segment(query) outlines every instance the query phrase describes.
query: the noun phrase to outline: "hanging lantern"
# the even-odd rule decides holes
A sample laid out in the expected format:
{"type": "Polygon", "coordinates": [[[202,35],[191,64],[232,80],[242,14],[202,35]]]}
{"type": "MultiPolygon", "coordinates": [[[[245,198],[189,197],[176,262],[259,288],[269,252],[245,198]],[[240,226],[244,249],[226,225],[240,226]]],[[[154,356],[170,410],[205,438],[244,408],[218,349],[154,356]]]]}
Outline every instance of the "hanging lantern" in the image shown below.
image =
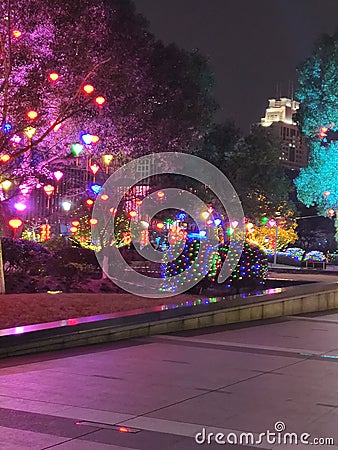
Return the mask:
{"type": "Polygon", "coordinates": [[[30,120],[34,120],[38,117],[38,113],[34,110],[29,110],[26,115],[27,115],[27,116],[30,120]]]}
{"type": "Polygon", "coordinates": [[[133,218],[137,216],[137,212],[135,211],[130,211],[129,214],[130,217],[133,218]]]}
{"type": "Polygon", "coordinates": [[[24,132],[27,137],[27,138],[32,139],[36,132],[36,128],[32,127],[28,127],[26,128],[25,128],[24,132]]]}
{"type": "Polygon", "coordinates": [[[92,134],[86,133],[82,135],[81,134],[81,139],[86,145],[90,145],[92,142],[92,137],[94,136],[90,135],[92,134]]]}
{"type": "Polygon", "coordinates": [[[162,230],[165,226],[163,222],[158,222],[156,225],[156,227],[160,230],[162,230]]]}
{"type": "Polygon", "coordinates": [[[140,206],[142,204],[142,200],[140,199],[136,199],[135,203],[136,203],[137,206],[140,206]]]}
{"type": "Polygon", "coordinates": [[[106,201],[110,198],[109,197],[107,194],[103,194],[101,197],[101,200],[106,201]]]}
{"type": "Polygon", "coordinates": [[[69,231],[73,234],[75,234],[78,230],[78,228],[74,226],[73,226],[69,228],[69,231]]]}
{"type": "Polygon", "coordinates": [[[330,194],[330,191],[324,191],[323,196],[326,198],[328,198],[330,194]]]}
{"type": "Polygon", "coordinates": [[[19,203],[15,203],[14,206],[14,207],[17,211],[22,212],[27,208],[27,205],[23,204],[25,203],[17,202],[19,203]]]}
{"type": "Polygon", "coordinates": [[[94,144],[98,143],[100,139],[99,136],[95,135],[92,135],[92,143],[94,144]]]}
{"type": "Polygon", "coordinates": [[[22,140],[23,139],[19,136],[15,134],[14,134],[10,140],[12,143],[15,148],[22,140]]]}
{"type": "Polygon", "coordinates": [[[158,191],[160,192],[157,192],[157,196],[159,199],[163,199],[165,195],[166,194],[162,191],[158,191]]]}
{"type": "Polygon", "coordinates": [[[108,166],[112,163],[114,156],[111,154],[105,154],[107,155],[103,155],[102,160],[103,158],[103,163],[105,164],[106,168],[106,174],[108,174],[108,170],[109,170],[108,166]]]}
{"type": "Polygon", "coordinates": [[[50,204],[50,199],[51,195],[53,195],[55,188],[55,187],[51,185],[47,185],[43,187],[43,189],[48,199],[47,202],[47,208],[49,208],[50,204]]]}
{"type": "Polygon", "coordinates": [[[58,170],[58,171],[53,172],[53,175],[56,181],[58,182],[63,178],[64,174],[63,172],[58,170]]]}
{"type": "Polygon", "coordinates": [[[102,106],[106,103],[106,99],[102,96],[99,96],[95,98],[95,102],[98,106],[102,106]]]}
{"type": "Polygon", "coordinates": [[[11,159],[10,155],[6,154],[4,154],[0,156],[0,159],[1,163],[6,163],[11,159]]]}
{"type": "Polygon", "coordinates": [[[82,89],[85,94],[90,94],[94,92],[94,87],[90,84],[85,84],[82,89]]]}
{"type": "Polygon", "coordinates": [[[76,158],[76,165],[78,165],[78,159],[84,148],[82,144],[78,143],[73,143],[70,148],[71,152],[76,158]]]}
{"type": "Polygon", "coordinates": [[[91,226],[95,226],[98,222],[99,221],[95,218],[91,218],[89,221],[89,222],[91,226]]]}
{"type": "Polygon", "coordinates": [[[4,180],[1,184],[1,188],[6,191],[9,190],[12,185],[12,182],[9,180],[4,180]]]}
{"type": "Polygon", "coordinates": [[[80,223],[78,220],[75,220],[71,222],[72,226],[77,227],[81,224],[80,223]]]}
{"type": "Polygon", "coordinates": [[[94,165],[90,165],[90,171],[92,172],[93,176],[93,180],[95,183],[95,177],[97,173],[100,169],[100,167],[96,164],[92,164],[94,165]]]}
{"type": "Polygon", "coordinates": [[[12,125],[9,123],[4,123],[2,127],[3,132],[6,134],[8,134],[12,129],[12,125]]]}
{"type": "Polygon", "coordinates": [[[55,82],[59,79],[59,75],[55,72],[51,72],[53,73],[50,73],[48,77],[49,77],[50,81],[55,82]]]}
{"type": "Polygon", "coordinates": [[[90,188],[95,195],[98,195],[102,188],[102,186],[98,184],[92,184],[90,187],[90,188]]]}
{"type": "Polygon", "coordinates": [[[13,230],[14,239],[16,238],[16,234],[17,230],[21,227],[23,223],[22,220],[21,220],[17,218],[12,218],[14,219],[10,219],[8,223],[9,225],[13,230]]]}
{"type": "Polygon", "coordinates": [[[12,31],[12,36],[17,39],[21,37],[22,36],[22,32],[19,30],[16,29],[12,31]]]}
{"type": "Polygon", "coordinates": [[[328,212],[328,216],[331,217],[334,215],[335,211],[333,209],[329,209],[328,212]]]}
{"type": "Polygon", "coordinates": [[[86,205],[90,207],[94,204],[94,201],[91,199],[87,199],[86,201],[86,205]]]}
{"type": "Polygon", "coordinates": [[[56,133],[60,128],[62,124],[60,123],[56,123],[55,121],[51,121],[50,124],[52,128],[53,126],[53,131],[56,133]]]}

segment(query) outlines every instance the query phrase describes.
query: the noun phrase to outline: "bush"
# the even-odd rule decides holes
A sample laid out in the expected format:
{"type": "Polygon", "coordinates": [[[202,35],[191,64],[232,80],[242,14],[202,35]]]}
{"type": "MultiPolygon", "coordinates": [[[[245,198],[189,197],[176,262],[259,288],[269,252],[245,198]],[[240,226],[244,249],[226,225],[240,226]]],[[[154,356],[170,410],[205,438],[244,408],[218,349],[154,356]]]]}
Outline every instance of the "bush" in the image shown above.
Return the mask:
{"type": "Polygon", "coordinates": [[[2,242],[3,261],[5,274],[11,273],[31,275],[41,275],[46,273],[48,264],[52,259],[53,255],[42,245],[36,242],[28,240],[3,237],[2,242]]]}

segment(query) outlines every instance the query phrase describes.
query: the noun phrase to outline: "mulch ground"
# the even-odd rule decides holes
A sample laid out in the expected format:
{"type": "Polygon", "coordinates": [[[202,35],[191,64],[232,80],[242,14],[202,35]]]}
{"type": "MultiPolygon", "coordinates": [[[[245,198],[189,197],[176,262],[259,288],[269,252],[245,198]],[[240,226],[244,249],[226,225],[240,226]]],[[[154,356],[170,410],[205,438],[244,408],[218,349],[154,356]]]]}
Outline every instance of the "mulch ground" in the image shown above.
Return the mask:
{"type": "Polygon", "coordinates": [[[112,293],[62,293],[58,294],[39,293],[35,294],[10,294],[0,296],[0,329],[32,324],[41,323],[73,318],[141,309],[164,304],[175,304],[200,298],[200,296],[194,295],[184,294],[169,298],[155,299],[149,299],[125,293],[120,294],[112,293]]]}

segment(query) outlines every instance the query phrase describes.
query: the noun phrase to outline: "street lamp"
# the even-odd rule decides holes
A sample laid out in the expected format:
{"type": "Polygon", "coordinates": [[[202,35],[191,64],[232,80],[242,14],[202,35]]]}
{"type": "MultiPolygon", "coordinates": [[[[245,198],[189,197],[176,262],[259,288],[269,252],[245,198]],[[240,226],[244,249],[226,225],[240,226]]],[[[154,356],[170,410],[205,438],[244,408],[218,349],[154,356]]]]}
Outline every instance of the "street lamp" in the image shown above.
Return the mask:
{"type": "Polygon", "coordinates": [[[62,202],[62,207],[65,212],[69,212],[71,208],[71,202],[66,200],[62,202]]]}

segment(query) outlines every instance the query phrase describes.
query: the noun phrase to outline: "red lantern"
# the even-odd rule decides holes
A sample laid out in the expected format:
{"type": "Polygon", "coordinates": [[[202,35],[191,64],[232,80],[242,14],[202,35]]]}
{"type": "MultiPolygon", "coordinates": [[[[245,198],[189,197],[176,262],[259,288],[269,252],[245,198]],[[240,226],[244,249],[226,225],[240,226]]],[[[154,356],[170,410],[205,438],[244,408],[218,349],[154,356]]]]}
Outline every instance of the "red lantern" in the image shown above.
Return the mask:
{"type": "Polygon", "coordinates": [[[100,169],[100,167],[96,164],[94,164],[90,166],[90,169],[94,176],[96,175],[96,174],[100,169]]]}
{"type": "Polygon", "coordinates": [[[48,198],[47,204],[47,208],[49,208],[50,204],[50,199],[51,195],[53,195],[55,188],[55,187],[51,185],[47,185],[43,187],[45,193],[48,198]]]}
{"type": "Polygon", "coordinates": [[[71,222],[72,226],[77,227],[81,224],[80,223],[78,220],[75,220],[71,222]]]}
{"type": "Polygon", "coordinates": [[[84,88],[82,88],[84,93],[86,94],[90,94],[94,92],[94,88],[91,84],[87,84],[82,87],[84,88]]]}
{"type": "Polygon", "coordinates": [[[36,111],[32,110],[31,110],[27,112],[27,117],[31,120],[35,120],[37,118],[38,114],[36,111]]]}
{"type": "Polygon", "coordinates": [[[43,187],[44,191],[47,196],[48,197],[49,197],[54,193],[55,187],[51,185],[47,185],[43,187]]]}
{"type": "Polygon", "coordinates": [[[11,228],[13,228],[14,239],[15,237],[16,239],[16,233],[18,229],[19,228],[21,227],[23,223],[20,219],[14,218],[12,219],[10,219],[8,223],[11,228]]]}
{"type": "Polygon", "coordinates": [[[90,207],[91,206],[95,203],[94,202],[92,199],[87,199],[86,201],[86,205],[90,207]]]}
{"type": "Polygon", "coordinates": [[[98,106],[102,106],[106,103],[106,99],[102,96],[99,96],[95,98],[95,102],[98,106]]]}
{"type": "Polygon", "coordinates": [[[12,36],[15,38],[20,38],[22,36],[22,32],[16,29],[12,31],[12,36]]]}
{"type": "Polygon", "coordinates": [[[72,234],[75,234],[78,230],[78,228],[74,226],[71,226],[73,227],[69,227],[71,228],[69,229],[72,234]]]}
{"type": "Polygon", "coordinates": [[[49,74],[49,79],[53,82],[57,81],[59,77],[59,75],[55,72],[53,72],[49,74]]]}

